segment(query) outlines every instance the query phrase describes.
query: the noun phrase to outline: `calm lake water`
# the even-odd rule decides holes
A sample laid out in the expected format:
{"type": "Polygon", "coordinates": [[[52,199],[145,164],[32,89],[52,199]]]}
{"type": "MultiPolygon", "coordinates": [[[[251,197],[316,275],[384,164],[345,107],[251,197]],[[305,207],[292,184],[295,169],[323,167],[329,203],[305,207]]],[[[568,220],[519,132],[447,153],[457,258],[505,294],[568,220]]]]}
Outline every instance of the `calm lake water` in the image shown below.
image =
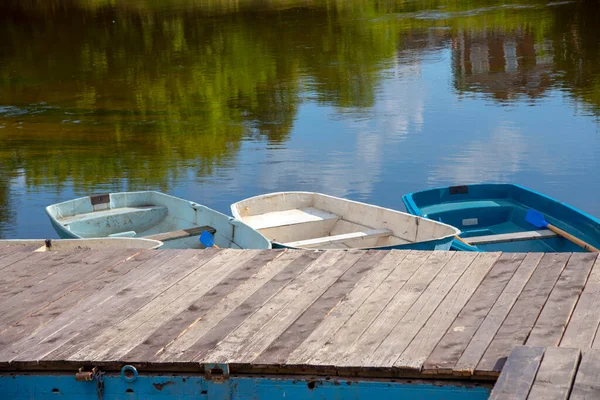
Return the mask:
{"type": "Polygon", "coordinates": [[[57,237],[43,211],[45,205],[92,193],[154,189],[205,204],[229,215],[229,203],[265,192],[288,190],[318,191],[403,210],[401,196],[408,192],[436,186],[480,182],[516,182],[550,195],[600,217],[600,9],[596,1],[474,0],[353,1],[347,0],[118,0],[8,0],[0,4],[0,238],[57,237]]]}

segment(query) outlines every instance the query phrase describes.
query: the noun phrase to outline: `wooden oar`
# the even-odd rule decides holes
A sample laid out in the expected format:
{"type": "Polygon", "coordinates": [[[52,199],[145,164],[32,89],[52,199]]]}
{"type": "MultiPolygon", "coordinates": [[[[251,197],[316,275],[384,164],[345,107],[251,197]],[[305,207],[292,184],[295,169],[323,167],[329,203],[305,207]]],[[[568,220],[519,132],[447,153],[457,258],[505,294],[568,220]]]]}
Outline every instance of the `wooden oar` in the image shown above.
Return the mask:
{"type": "Polygon", "coordinates": [[[201,233],[199,240],[206,248],[210,248],[214,247],[215,248],[219,248],[214,242],[214,238],[212,234],[206,230],[201,233]]]}
{"type": "Polygon", "coordinates": [[[471,246],[473,245],[471,244],[457,235],[455,235],[454,238],[459,241],[466,245],[471,246]]]}
{"type": "Polygon", "coordinates": [[[591,252],[600,252],[600,250],[580,239],[551,224],[546,221],[544,216],[539,212],[535,210],[529,209],[526,215],[526,221],[538,228],[546,228],[569,240],[578,245],[584,249],[591,252]]]}

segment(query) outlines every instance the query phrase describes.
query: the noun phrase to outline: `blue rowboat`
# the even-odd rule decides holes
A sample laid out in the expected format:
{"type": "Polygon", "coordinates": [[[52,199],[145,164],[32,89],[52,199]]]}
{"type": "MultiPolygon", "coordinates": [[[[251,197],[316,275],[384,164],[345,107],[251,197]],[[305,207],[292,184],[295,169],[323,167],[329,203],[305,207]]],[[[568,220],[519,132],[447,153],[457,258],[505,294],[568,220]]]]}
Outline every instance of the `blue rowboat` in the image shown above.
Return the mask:
{"type": "Polygon", "coordinates": [[[475,184],[431,189],[408,194],[402,197],[405,207],[411,214],[447,223],[459,228],[463,233],[459,236],[471,245],[455,240],[452,245],[453,250],[471,251],[542,252],[579,252],[584,250],[579,246],[548,229],[539,229],[527,221],[526,217],[528,210],[534,210],[542,214],[549,223],[582,240],[596,247],[600,247],[600,220],[572,207],[547,196],[518,185],[510,184],[475,184]]]}
{"type": "Polygon", "coordinates": [[[141,237],[160,241],[164,243],[160,248],[204,248],[199,239],[202,232],[207,231],[214,235],[215,245],[221,248],[266,249],[271,248],[269,240],[248,226],[225,215],[202,205],[162,193],[150,191],[105,194],[84,197],[48,206],[46,211],[55,230],[61,238],[69,239],[111,237],[141,237]]]}
{"type": "Polygon", "coordinates": [[[417,217],[398,211],[313,192],[283,192],[263,195],[243,200],[231,206],[232,215],[252,227],[272,241],[274,247],[313,249],[406,249],[429,250],[449,250],[454,236],[460,233],[458,229],[445,224],[417,217]]]}

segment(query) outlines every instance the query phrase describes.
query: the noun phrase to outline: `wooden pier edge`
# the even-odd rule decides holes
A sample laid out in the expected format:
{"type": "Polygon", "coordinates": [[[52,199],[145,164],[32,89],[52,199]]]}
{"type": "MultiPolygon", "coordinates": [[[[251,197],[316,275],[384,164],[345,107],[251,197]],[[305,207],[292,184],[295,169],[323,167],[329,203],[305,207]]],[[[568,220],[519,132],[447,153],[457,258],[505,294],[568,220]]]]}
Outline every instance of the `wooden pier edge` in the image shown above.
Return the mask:
{"type": "MultiPolygon", "coordinates": [[[[195,250],[141,250],[57,252],[34,253],[29,249],[0,248],[0,284],[4,288],[0,295],[0,372],[65,372],[93,366],[115,372],[128,363],[147,373],[196,373],[213,363],[227,364],[231,374],[306,375],[372,379],[426,379],[493,382],[498,380],[494,394],[499,399],[504,381],[517,372],[521,384],[512,388],[529,386],[533,394],[548,392],[540,375],[548,374],[547,363],[572,372],[575,355],[582,354],[578,372],[583,383],[586,369],[595,369],[595,334],[600,324],[600,313],[595,306],[600,300],[600,263],[596,255],[581,253],[544,254],[474,253],[407,251],[363,251],[243,250],[221,249],[195,250]]],[[[564,379],[555,384],[564,391],[564,379]]]]}

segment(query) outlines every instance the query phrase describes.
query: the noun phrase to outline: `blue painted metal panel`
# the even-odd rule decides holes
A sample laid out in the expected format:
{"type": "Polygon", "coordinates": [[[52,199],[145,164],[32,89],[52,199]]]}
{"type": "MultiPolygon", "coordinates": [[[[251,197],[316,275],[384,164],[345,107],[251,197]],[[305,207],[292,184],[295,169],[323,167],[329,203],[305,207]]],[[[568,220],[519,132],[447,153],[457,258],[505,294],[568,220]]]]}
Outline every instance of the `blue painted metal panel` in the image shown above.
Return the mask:
{"type": "MultiPolygon", "coordinates": [[[[231,377],[218,384],[199,376],[155,376],[139,375],[133,382],[128,382],[119,375],[105,375],[103,393],[101,398],[105,400],[138,399],[172,399],[189,400],[193,399],[220,400],[230,399],[237,400],[282,399],[291,400],[311,399],[352,400],[371,399],[385,400],[389,399],[442,400],[483,400],[489,397],[490,391],[489,387],[456,385],[449,383],[445,385],[426,383],[410,383],[387,381],[363,381],[321,378],[317,379],[303,379],[255,377],[231,377]]],[[[17,400],[34,399],[38,400],[55,399],[73,400],[78,399],[98,399],[95,381],[76,381],[73,375],[0,375],[0,398],[17,400]]]]}

